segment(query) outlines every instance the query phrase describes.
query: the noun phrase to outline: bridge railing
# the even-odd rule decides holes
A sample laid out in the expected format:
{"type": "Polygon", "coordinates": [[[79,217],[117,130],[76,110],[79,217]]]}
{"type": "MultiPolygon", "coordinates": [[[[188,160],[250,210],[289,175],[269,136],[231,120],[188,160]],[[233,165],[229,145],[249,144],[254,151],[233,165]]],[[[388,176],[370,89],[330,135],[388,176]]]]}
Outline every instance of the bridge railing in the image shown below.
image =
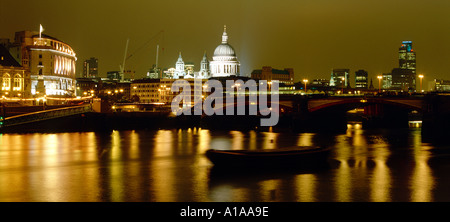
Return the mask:
{"type": "Polygon", "coordinates": [[[10,117],[6,117],[3,121],[3,127],[11,126],[40,121],[61,117],[91,112],[92,108],[91,103],[86,105],[76,106],[60,108],[56,109],[40,111],[36,112],[18,115],[10,117]]]}

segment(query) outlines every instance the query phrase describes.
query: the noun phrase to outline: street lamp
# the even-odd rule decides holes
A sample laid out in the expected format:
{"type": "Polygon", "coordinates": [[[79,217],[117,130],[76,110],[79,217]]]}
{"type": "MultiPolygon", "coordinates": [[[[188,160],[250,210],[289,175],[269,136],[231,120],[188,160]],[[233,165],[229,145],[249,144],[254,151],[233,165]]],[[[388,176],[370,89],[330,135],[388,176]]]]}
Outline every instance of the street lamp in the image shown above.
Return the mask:
{"type": "Polygon", "coordinates": [[[307,89],[307,85],[308,79],[303,79],[303,81],[305,85],[304,90],[305,88],[305,95],[307,91],[306,87],[307,89]]]}
{"type": "Polygon", "coordinates": [[[378,77],[377,75],[377,77],[379,81],[379,93],[381,93],[381,80],[383,77],[379,75],[378,77]]]}
{"type": "Polygon", "coordinates": [[[341,77],[342,83],[342,96],[344,93],[345,79],[345,77],[341,77]]]}
{"type": "Polygon", "coordinates": [[[420,86],[421,92],[423,92],[422,85],[422,80],[424,76],[421,74],[418,76],[420,79],[420,86]]]}

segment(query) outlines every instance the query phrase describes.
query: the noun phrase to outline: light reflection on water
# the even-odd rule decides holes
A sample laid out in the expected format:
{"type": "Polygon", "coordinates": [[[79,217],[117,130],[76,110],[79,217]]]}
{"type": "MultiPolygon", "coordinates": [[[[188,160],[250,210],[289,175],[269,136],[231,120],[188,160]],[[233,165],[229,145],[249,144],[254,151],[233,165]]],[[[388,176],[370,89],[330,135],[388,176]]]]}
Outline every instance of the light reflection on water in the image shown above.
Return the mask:
{"type": "Polygon", "coordinates": [[[181,201],[298,201],[302,202],[331,201],[343,202],[360,201],[388,202],[393,201],[450,201],[450,196],[446,188],[450,183],[447,177],[450,164],[448,157],[450,152],[447,147],[439,147],[426,143],[422,143],[420,129],[394,130],[362,130],[360,125],[352,124],[345,134],[335,135],[327,134],[279,132],[235,131],[212,131],[199,128],[150,131],[114,131],[110,133],[101,133],[7,134],[0,135],[0,201],[156,201],[160,202],[181,201]],[[286,171],[242,172],[225,174],[215,172],[210,162],[205,158],[204,153],[207,149],[273,149],[296,145],[301,146],[326,145],[334,148],[329,161],[330,168],[286,171]]]}

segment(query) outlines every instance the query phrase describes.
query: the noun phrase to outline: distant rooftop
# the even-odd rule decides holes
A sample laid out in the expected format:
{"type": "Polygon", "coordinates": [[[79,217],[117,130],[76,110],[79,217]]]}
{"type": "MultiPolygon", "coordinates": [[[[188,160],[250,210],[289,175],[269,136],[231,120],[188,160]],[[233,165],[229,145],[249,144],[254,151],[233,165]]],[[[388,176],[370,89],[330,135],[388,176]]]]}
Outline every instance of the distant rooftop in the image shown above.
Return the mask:
{"type": "MultiPolygon", "coordinates": [[[[65,43],[64,42],[54,37],[41,33],[41,38],[46,38],[54,40],[61,42],[65,43]]],[[[39,34],[36,34],[31,36],[34,37],[32,38],[39,37],[39,34]]]]}
{"type": "MultiPolygon", "coordinates": [[[[272,73],[275,74],[285,74],[289,75],[289,72],[286,70],[272,69],[272,73]]],[[[260,74],[262,73],[262,69],[256,69],[258,70],[253,70],[251,74],[260,74]]]]}
{"type": "Polygon", "coordinates": [[[22,67],[13,57],[7,49],[2,45],[0,45],[0,65],[3,66],[9,66],[18,67],[22,67]]]}
{"type": "Polygon", "coordinates": [[[160,79],[152,79],[148,78],[145,78],[141,79],[137,79],[131,82],[134,83],[156,83],[160,82],[160,79]]]}

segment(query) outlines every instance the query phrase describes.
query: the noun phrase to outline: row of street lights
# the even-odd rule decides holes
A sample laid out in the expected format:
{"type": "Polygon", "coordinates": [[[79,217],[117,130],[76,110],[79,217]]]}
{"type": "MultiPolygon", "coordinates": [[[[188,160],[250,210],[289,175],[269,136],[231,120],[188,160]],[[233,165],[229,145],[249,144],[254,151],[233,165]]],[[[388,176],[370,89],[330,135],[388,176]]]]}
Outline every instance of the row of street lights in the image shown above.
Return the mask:
{"type": "MultiPolygon", "coordinates": [[[[418,76],[420,80],[420,92],[423,92],[422,81],[422,80],[424,77],[425,76],[421,74],[419,75],[418,76]]],[[[377,77],[379,81],[379,93],[381,93],[381,81],[383,78],[384,77],[380,75],[378,76],[377,77]]],[[[305,86],[304,88],[305,92],[307,91],[307,87],[308,79],[304,79],[302,80],[305,86]]],[[[342,80],[344,81],[345,79],[343,76],[342,80]]],[[[342,91],[343,93],[343,88],[342,91]]]]}
{"type": "MultiPolygon", "coordinates": [[[[424,75],[420,74],[418,76],[420,80],[420,92],[423,92],[422,81],[422,80],[424,77],[424,75]]],[[[379,93],[381,93],[381,81],[383,77],[383,76],[380,75],[378,76],[377,77],[379,81],[379,93]]]]}

